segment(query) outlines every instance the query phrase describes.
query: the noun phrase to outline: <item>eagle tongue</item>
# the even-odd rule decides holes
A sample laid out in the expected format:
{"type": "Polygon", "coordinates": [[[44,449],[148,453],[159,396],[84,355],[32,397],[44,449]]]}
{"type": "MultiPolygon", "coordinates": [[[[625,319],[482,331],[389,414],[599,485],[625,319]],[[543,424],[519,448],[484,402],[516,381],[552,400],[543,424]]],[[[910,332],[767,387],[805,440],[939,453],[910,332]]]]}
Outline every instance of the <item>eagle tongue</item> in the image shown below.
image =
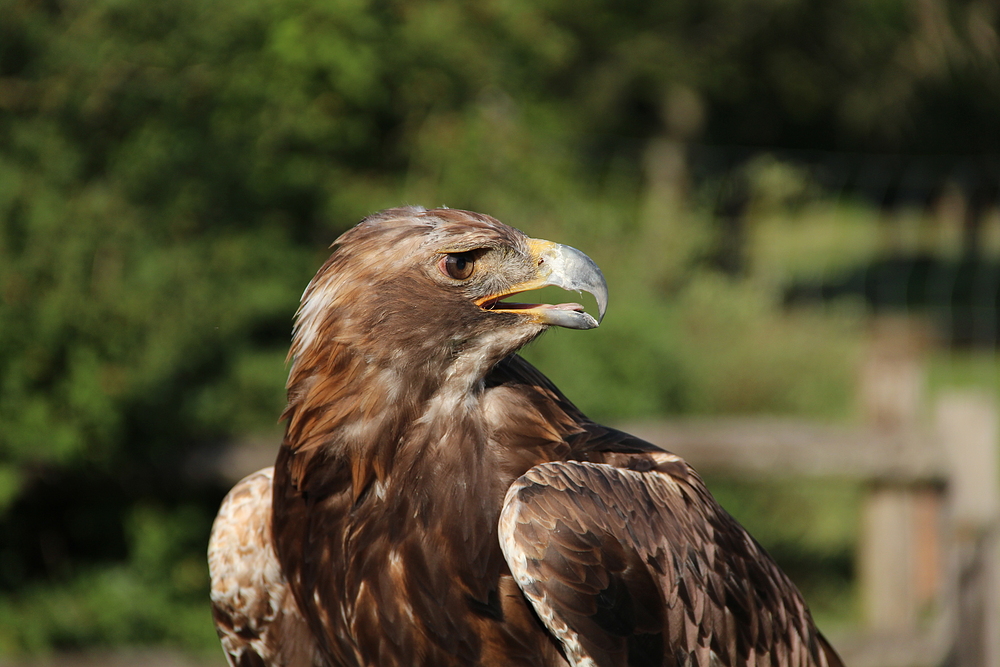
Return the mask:
{"type": "Polygon", "coordinates": [[[511,302],[501,301],[490,305],[490,309],[516,310],[537,309],[557,310],[568,311],[585,311],[584,305],[577,303],[546,304],[511,302]]]}

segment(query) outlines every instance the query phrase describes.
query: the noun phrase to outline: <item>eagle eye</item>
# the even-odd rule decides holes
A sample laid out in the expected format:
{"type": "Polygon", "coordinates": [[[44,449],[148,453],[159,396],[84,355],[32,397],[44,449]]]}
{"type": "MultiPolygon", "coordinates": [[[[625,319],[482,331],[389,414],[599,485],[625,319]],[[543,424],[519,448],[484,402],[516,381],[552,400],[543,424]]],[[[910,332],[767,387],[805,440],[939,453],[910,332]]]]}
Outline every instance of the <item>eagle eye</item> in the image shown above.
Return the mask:
{"type": "Polygon", "coordinates": [[[471,252],[463,252],[459,253],[451,253],[444,255],[438,263],[438,267],[445,275],[456,280],[466,280],[473,274],[475,266],[475,255],[471,252]]]}

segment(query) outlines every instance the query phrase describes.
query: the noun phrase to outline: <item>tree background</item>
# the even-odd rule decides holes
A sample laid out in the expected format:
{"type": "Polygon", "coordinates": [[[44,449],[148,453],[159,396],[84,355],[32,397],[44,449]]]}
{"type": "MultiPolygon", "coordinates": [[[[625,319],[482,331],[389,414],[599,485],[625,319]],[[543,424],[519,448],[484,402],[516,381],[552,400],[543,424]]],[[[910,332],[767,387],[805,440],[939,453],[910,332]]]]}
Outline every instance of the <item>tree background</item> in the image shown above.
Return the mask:
{"type": "MultiPolygon", "coordinates": [[[[769,413],[852,420],[855,365],[872,300],[861,290],[835,301],[789,306],[789,289],[872,267],[893,253],[956,262],[1000,256],[1000,214],[996,213],[1000,146],[1000,11],[986,0],[844,0],[675,0],[659,3],[600,0],[0,0],[0,656],[121,645],[173,645],[190,651],[217,650],[208,610],[204,550],[213,513],[232,480],[219,471],[220,452],[245,440],[276,438],[292,317],[301,291],[339,233],[375,210],[404,203],[479,209],[528,232],[582,248],[604,268],[612,290],[611,311],[596,333],[551,332],[526,353],[591,415],[606,420],[685,414],[769,413]]],[[[822,617],[850,619],[851,519],[821,511],[834,498],[849,507],[853,487],[764,489],[728,482],[717,487],[720,497],[792,571],[828,573],[801,583],[822,617]],[[796,507],[797,520],[768,518],[781,503],[796,507]]],[[[972,374],[996,381],[991,340],[986,363],[978,356],[972,374]]]]}

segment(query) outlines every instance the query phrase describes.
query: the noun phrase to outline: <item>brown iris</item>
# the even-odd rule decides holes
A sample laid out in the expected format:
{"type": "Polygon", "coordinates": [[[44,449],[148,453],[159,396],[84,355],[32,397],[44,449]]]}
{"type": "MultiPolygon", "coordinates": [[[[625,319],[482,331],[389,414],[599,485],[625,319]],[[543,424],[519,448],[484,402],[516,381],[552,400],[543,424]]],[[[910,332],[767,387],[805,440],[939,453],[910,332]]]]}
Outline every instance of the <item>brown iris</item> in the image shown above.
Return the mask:
{"type": "Polygon", "coordinates": [[[441,271],[446,275],[457,280],[466,280],[472,275],[475,267],[475,258],[472,252],[464,252],[460,253],[450,253],[441,258],[438,264],[441,271]]]}

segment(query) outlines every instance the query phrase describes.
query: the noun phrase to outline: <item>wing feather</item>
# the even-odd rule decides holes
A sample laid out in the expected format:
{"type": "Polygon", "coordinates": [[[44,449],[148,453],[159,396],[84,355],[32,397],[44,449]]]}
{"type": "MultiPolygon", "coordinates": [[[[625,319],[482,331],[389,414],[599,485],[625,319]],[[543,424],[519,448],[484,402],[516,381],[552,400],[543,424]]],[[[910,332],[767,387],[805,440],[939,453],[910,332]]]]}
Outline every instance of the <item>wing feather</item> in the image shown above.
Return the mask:
{"type": "Polygon", "coordinates": [[[225,497],[213,525],[208,550],[213,618],[229,664],[233,667],[324,667],[316,644],[297,606],[275,555],[271,535],[271,508],[273,468],[268,467],[242,479],[225,497]]]}
{"type": "Polygon", "coordinates": [[[840,661],[816,629],[798,591],[767,554],[713,499],[697,475],[679,458],[666,452],[608,455],[617,465],[584,461],[552,462],[535,466],[509,487],[500,521],[500,543],[516,581],[545,624],[562,644],[572,665],[691,665],[700,667],[766,665],[773,667],[840,667],[840,661]]]}

